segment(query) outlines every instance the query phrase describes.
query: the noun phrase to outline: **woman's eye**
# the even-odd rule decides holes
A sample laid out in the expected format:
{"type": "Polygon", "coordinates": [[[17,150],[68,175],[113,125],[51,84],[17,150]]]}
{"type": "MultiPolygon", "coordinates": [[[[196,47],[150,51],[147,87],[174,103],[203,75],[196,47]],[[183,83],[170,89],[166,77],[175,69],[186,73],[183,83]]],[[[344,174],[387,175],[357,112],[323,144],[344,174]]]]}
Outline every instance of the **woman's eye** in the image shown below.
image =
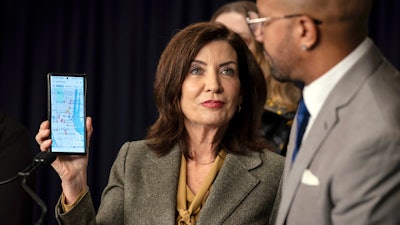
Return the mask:
{"type": "Polygon", "coordinates": [[[202,73],[204,71],[200,68],[198,67],[194,67],[190,69],[190,74],[192,74],[197,75],[202,73]]]}
{"type": "Polygon", "coordinates": [[[222,68],[221,70],[221,74],[225,75],[229,75],[231,76],[235,75],[235,70],[232,68],[226,67],[228,68],[222,68]]]}

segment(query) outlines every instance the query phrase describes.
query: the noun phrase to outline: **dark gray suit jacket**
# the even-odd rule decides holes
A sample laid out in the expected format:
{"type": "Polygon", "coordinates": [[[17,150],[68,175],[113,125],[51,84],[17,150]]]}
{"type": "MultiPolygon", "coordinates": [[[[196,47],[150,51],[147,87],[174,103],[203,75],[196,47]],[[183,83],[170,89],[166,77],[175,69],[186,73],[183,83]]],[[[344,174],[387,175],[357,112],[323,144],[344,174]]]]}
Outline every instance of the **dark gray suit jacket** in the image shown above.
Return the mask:
{"type": "MultiPolygon", "coordinates": [[[[282,225],[286,221],[286,225],[356,225],[360,224],[399,225],[400,221],[400,73],[386,61],[377,48],[373,45],[339,82],[334,88],[328,97],[309,132],[308,136],[304,139],[295,163],[291,165],[295,132],[291,133],[285,169],[281,203],[276,225],[282,225]]],[[[292,131],[296,130],[297,125],[293,124],[292,131]]]]}
{"type": "MultiPolygon", "coordinates": [[[[122,147],[110,173],[109,182],[103,193],[101,204],[96,218],[89,193],[72,210],[65,214],[60,214],[60,206],[55,207],[59,223],[72,225],[85,224],[99,224],[172,225],[176,225],[176,196],[180,165],[181,153],[178,146],[174,147],[168,155],[161,157],[156,157],[143,141],[125,143],[122,147]]],[[[263,153],[253,153],[247,156],[227,155],[224,164],[212,186],[210,194],[204,206],[201,211],[197,225],[241,224],[245,225],[252,224],[274,224],[268,220],[274,220],[279,202],[279,192],[284,161],[282,157],[274,153],[267,151],[263,153]]]]}

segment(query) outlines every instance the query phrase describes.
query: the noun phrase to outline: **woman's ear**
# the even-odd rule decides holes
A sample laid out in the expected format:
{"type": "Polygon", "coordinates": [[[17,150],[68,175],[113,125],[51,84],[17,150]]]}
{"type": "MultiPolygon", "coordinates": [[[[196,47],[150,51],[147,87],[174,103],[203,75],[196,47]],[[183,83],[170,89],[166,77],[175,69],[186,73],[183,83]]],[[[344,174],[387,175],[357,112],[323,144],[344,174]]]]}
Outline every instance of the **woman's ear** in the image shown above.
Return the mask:
{"type": "Polygon", "coordinates": [[[240,90],[240,95],[239,93],[237,105],[240,106],[242,104],[243,100],[243,96],[244,94],[242,90],[240,90]]]}

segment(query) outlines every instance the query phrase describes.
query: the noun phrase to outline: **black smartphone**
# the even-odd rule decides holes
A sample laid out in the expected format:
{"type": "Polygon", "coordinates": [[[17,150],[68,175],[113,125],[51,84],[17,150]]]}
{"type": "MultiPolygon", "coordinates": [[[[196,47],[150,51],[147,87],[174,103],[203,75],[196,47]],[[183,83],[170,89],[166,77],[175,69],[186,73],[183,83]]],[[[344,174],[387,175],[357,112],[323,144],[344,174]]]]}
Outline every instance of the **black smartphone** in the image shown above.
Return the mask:
{"type": "Polygon", "coordinates": [[[61,154],[86,154],[86,89],[87,87],[86,74],[52,73],[47,74],[48,88],[48,118],[50,122],[50,136],[52,143],[50,150],[51,152],[61,154]]]}

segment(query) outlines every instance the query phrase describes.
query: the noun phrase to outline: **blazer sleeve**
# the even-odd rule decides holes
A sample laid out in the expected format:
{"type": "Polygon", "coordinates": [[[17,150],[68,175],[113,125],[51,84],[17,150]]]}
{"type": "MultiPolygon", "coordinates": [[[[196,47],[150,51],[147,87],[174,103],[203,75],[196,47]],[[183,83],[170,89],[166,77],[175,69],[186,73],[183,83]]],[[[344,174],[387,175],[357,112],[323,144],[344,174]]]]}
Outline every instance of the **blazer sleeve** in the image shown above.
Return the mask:
{"type": "Polygon", "coordinates": [[[56,208],[56,217],[60,225],[61,224],[81,225],[110,224],[123,224],[124,202],[124,180],[126,156],[129,148],[129,143],[125,143],[121,148],[116,159],[113,164],[110,174],[108,183],[103,192],[100,206],[96,216],[96,214],[89,190],[87,193],[75,207],[66,213],[62,213],[62,208],[60,200],[58,202],[56,208]]]}
{"type": "Polygon", "coordinates": [[[66,213],[63,213],[63,210],[61,204],[61,196],[57,203],[55,210],[56,210],[56,218],[59,224],[63,224],[68,225],[68,224],[75,225],[95,225],[96,223],[96,217],[95,210],[93,205],[91,196],[89,191],[88,191],[76,206],[66,213]],[[86,216],[81,216],[84,215],[86,216]]]}
{"type": "Polygon", "coordinates": [[[102,194],[101,203],[97,215],[97,222],[100,224],[124,224],[124,214],[125,194],[125,190],[126,174],[125,176],[127,156],[130,144],[129,142],[126,142],[121,148],[115,161],[114,162],[110,172],[108,183],[104,190],[102,194]]]}

